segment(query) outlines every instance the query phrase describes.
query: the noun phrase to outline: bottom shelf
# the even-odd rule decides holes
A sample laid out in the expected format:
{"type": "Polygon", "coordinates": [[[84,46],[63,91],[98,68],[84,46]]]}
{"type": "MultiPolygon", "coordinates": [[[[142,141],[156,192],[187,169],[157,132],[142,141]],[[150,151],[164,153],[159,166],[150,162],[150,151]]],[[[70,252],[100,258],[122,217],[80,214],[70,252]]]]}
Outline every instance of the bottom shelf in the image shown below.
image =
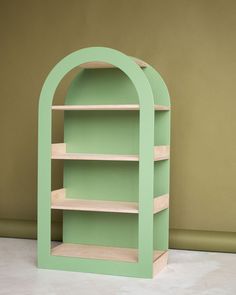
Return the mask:
{"type": "MultiPolygon", "coordinates": [[[[117,261],[132,262],[138,262],[138,249],[129,248],[109,247],[92,245],[76,244],[67,243],[63,243],[51,249],[51,254],[55,256],[60,256],[75,257],[91,259],[97,259],[117,261]]],[[[165,253],[167,257],[167,251],[154,251],[153,259],[154,265],[158,259],[159,260],[165,253]]]]}

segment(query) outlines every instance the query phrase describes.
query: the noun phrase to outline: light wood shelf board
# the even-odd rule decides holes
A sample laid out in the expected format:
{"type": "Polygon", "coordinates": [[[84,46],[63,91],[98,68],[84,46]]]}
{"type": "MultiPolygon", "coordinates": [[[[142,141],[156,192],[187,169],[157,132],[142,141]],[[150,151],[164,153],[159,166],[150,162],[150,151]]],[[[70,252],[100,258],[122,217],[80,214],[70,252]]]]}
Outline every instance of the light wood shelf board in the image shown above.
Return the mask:
{"type": "Polygon", "coordinates": [[[138,156],[132,155],[125,155],[105,154],[95,154],[75,153],[65,153],[59,154],[52,154],[52,159],[56,159],[73,160],[90,160],[109,161],[138,161],[138,156]]]}
{"type": "MultiPolygon", "coordinates": [[[[81,64],[80,67],[85,69],[89,69],[106,68],[115,68],[115,66],[111,64],[99,61],[95,61],[93,62],[89,62],[81,64]]],[[[145,62],[141,60],[136,58],[132,58],[133,60],[138,65],[142,68],[144,68],[148,66],[149,65],[145,62]]]]}
{"type": "MultiPolygon", "coordinates": [[[[63,243],[51,249],[51,254],[54,256],[78,257],[80,258],[95,259],[110,260],[115,261],[134,262],[132,263],[138,262],[138,250],[131,248],[109,247],[92,245],[76,244],[67,243],[63,243]]],[[[164,251],[154,251],[153,259],[154,263],[163,255],[164,251]]]]}
{"type": "Polygon", "coordinates": [[[65,191],[63,188],[61,192],[61,190],[52,192],[51,205],[51,209],[70,210],[85,211],[102,212],[125,213],[138,213],[138,204],[135,202],[108,201],[101,200],[97,200],[77,199],[65,198],[65,191]]]}
{"type": "Polygon", "coordinates": [[[170,151],[170,147],[166,145],[162,145],[164,146],[155,146],[154,149],[154,161],[165,160],[169,159],[170,151]]]}
{"type": "Polygon", "coordinates": [[[153,266],[153,277],[157,275],[167,264],[168,258],[168,251],[163,251],[163,253],[154,261],[153,266]]]}
{"type": "MultiPolygon", "coordinates": [[[[83,211],[102,212],[125,213],[131,213],[136,214],[139,212],[138,207],[138,202],[124,202],[118,201],[96,200],[81,199],[75,198],[77,199],[66,198],[66,190],[63,188],[58,190],[52,191],[51,196],[51,209],[68,210],[83,211]]],[[[167,194],[161,196],[155,197],[153,201],[153,214],[157,213],[169,207],[169,195],[167,194]]]]}
{"type": "Polygon", "coordinates": [[[166,195],[162,195],[154,198],[154,202],[153,211],[154,214],[159,212],[165,209],[169,208],[169,194],[164,194],[166,195]]]}
{"type": "MultiPolygon", "coordinates": [[[[113,161],[139,161],[139,156],[137,155],[105,154],[98,154],[76,153],[67,153],[66,150],[66,144],[64,143],[58,143],[56,144],[52,144],[52,153],[51,158],[54,159],[75,160],[92,160],[113,161]]],[[[155,146],[154,149],[154,161],[165,160],[169,159],[169,146],[155,146]]]]}
{"type": "MultiPolygon", "coordinates": [[[[116,104],[114,105],[54,105],[52,106],[52,110],[72,111],[81,110],[131,110],[135,111],[140,110],[140,106],[137,104],[116,104]]],[[[166,111],[170,110],[170,107],[169,106],[159,105],[155,105],[154,108],[158,111],[166,111]]]]}
{"type": "Polygon", "coordinates": [[[55,155],[62,154],[66,153],[66,143],[54,143],[56,144],[52,144],[51,147],[51,151],[52,155],[57,154],[55,155]]]}

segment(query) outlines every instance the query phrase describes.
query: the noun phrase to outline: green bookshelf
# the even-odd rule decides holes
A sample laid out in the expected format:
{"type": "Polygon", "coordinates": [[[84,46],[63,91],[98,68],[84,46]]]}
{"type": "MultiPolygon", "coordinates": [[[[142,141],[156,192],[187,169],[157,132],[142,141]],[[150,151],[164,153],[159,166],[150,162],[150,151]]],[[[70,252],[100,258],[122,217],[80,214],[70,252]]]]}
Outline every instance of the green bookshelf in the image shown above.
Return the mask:
{"type": "Polygon", "coordinates": [[[38,267],[45,268],[149,278],[154,276],[167,264],[168,250],[169,192],[170,99],[166,85],[156,70],[145,62],[128,56],[114,49],[98,47],[92,47],[77,51],[65,57],[50,72],[42,88],[39,105],[38,191],[38,267]],[[53,105],[53,96],[58,85],[65,75],[77,66],[78,72],[69,86],[64,105],[53,105]],[[51,210],[61,210],[63,214],[63,241],[57,246],[52,246],[51,237],[51,210]],[[55,112],[64,112],[64,143],[51,143],[52,116],[55,112]],[[63,161],[63,186],[51,192],[51,161],[63,161]]]}

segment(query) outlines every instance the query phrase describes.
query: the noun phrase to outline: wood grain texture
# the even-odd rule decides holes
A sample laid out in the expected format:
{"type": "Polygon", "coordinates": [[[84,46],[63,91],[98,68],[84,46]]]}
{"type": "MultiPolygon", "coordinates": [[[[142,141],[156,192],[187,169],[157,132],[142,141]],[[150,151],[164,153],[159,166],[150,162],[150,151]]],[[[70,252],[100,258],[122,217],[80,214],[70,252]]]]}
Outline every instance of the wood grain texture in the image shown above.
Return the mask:
{"type": "MultiPolygon", "coordinates": [[[[138,250],[131,248],[110,247],[91,245],[75,244],[67,243],[63,243],[51,249],[51,254],[54,256],[60,256],[75,257],[93,259],[97,259],[117,261],[134,262],[132,263],[138,262],[138,250]]],[[[164,254],[164,251],[154,251],[153,256],[154,263],[160,257],[164,254]]]]}
{"type": "Polygon", "coordinates": [[[62,189],[55,190],[51,192],[51,200],[52,202],[63,201],[65,199],[66,195],[66,189],[64,188],[60,188],[62,189]]]}
{"type": "MultiPolygon", "coordinates": [[[[115,201],[93,200],[73,198],[66,198],[66,189],[63,188],[58,190],[52,191],[51,196],[51,209],[67,210],[84,211],[102,212],[125,213],[131,213],[136,214],[139,212],[138,207],[138,202],[127,202],[115,201]]],[[[169,195],[167,194],[161,196],[155,197],[153,201],[153,214],[157,213],[169,207],[169,195]]]]}
{"type": "Polygon", "coordinates": [[[153,277],[157,275],[167,264],[168,258],[168,251],[163,252],[154,262],[153,265],[153,277]]]}
{"type": "Polygon", "coordinates": [[[130,202],[108,201],[97,200],[77,199],[68,199],[70,198],[62,199],[58,199],[54,197],[52,197],[51,204],[51,209],[70,210],[83,211],[104,212],[125,213],[138,213],[138,204],[134,202],[130,202]]]}
{"type": "Polygon", "coordinates": [[[75,153],[52,153],[52,159],[72,160],[89,160],[108,161],[138,161],[139,159],[137,155],[125,155],[105,154],[95,154],[75,153]]]}
{"type": "Polygon", "coordinates": [[[171,148],[167,145],[162,145],[164,146],[155,146],[154,149],[154,161],[165,160],[169,159],[170,149],[171,148]]]}
{"type": "MultiPolygon", "coordinates": [[[[103,62],[97,61],[93,61],[95,62],[90,62],[81,64],[80,67],[86,69],[103,68],[112,68],[116,67],[111,64],[103,62]]],[[[147,63],[141,60],[136,58],[132,58],[134,62],[142,68],[147,67],[148,65],[147,63]]]]}
{"type": "Polygon", "coordinates": [[[52,155],[62,154],[66,153],[66,144],[64,143],[55,143],[53,144],[52,145],[52,155]]]}
{"type": "MultiPolygon", "coordinates": [[[[67,111],[72,110],[70,111],[83,110],[131,110],[135,111],[140,110],[140,106],[137,104],[117,104],[109,105],[105,104],[107,105],[56,105],[52,106],[52,110],[62,110],[67,111]]],[[[155,110],[160,111],[166,111],[170,110],[170,106],[159,105],[155,105],[154,108],[155,110]]]]}
{"type": "MultiPolygon", "coordinates": [[[[133,155],[101,154],[97,154],[75,153],[66,153],[66,144],[62,143],[63,144],[52,144],[52,153],[51,158],[54,159],[75,160],[92,160],[113,161],[139,161],[139,156],[137,155],[133,155]]],[[[169,146],[155,146],[154,149],[154,161],[164,160],[169,159],[169,146]]]]}
{"type": "Polygon", "coordinates": [[[169,194],[167,194],[157,197],[154,198],[154,203],[153,210],[154,214],[159,212],[165,209],[169,208],[169,194]]]}

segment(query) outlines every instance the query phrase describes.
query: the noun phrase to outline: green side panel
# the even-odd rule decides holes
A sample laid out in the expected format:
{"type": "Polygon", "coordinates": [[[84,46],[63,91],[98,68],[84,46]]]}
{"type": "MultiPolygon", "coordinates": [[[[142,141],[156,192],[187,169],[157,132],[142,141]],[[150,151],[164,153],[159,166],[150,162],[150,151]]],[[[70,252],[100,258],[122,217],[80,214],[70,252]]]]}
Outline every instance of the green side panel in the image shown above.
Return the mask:
{"type": "Polygon", "coordinates": [[[161,76],[153,67],[149,66],[143,69],[143,71],[147,78],[152,89],[154,101],[154,104],[158,104],[168,106],[170,105],[170,101],[169,94],[167,87],[164,81],[161,76]]]}
{"type": "MultiPolygon", "coordinates": [[[[157,250],[167,250],[168,248],[169,232],[169,209],[166,209],[154,215],[153,238],[154,249],[157,250]]],[[[161,195],[169,193],[169,163],[168,159],[163,161],[157,162],[154,165],[154,196],[161,196],[161,195]]]]}
{"type": "MultiPolygon", "coordinates": [[[[153,241],[154,249],[159,250],[168,250],[169,230],[169,208],[154,215],[153,237],[153,241]]],[[[159,104],[169,106],[170,104],[169,93],[167,88],[164,82],[159,73],[155,71],[152,67],[147,67],[144,71],[148,79],[152,89],[154,96],[154,100],[155,104],[159,104]]],[[[154,144],[157,145],[170,145],[170,111],[162,111],[160,112],[155,112],[155,121],[154,144]]],[[[169,160],[162,161],[156,162],[154,164],[154,197],[169,193],[169,160]]]]}
{"type": "Polygon", "coordinates": [[[169,209],[166,209],[154,215],[154,237],[153,241],[154,249],[157,250],[167,250],[168,248],[169,232],[168,227],[169,229],[169,209]]]}
{"type": "MultiPolygon", "coordinates": [[[[159,73],[153,68],[149,66],[150,67],[144,68],[144,72],[147,78],[148,79],[152,89],[154,97],[154,103],[157,104],[168,106],[170,106],[170,101],[168,89],[159,73]]],[[[161,112],[156,111],[155,114],[155,121],[154,144],[157,145],[169,145],[170,143],[170,111],[159,111],[161,112]]]]}
{"type": "Polygon", "coordinates": [[[64,214],[63,237],[64,242],[71,243],[92,244],[104,246],[120,246],[118,247],[137,248],[138,246],[138,218],[137,214],[110,213],[106,213],[86,212],[65,211],[64,214]]]}
{"type": "Polygon", "coordinates": [[[155,178],[154,185],[154,197],[164,195],[162,194],[167,194],[169,191],[169,161],[165,160],[163,161],[155,162],[154,167],[154,180],[155,178]]]}
{"type": "Polygon", "coordinates": [[[170,145],[170,111],[164,111],[162,112],[155,112],[155,128],[154,141],[155,145],[170,145]]]}

